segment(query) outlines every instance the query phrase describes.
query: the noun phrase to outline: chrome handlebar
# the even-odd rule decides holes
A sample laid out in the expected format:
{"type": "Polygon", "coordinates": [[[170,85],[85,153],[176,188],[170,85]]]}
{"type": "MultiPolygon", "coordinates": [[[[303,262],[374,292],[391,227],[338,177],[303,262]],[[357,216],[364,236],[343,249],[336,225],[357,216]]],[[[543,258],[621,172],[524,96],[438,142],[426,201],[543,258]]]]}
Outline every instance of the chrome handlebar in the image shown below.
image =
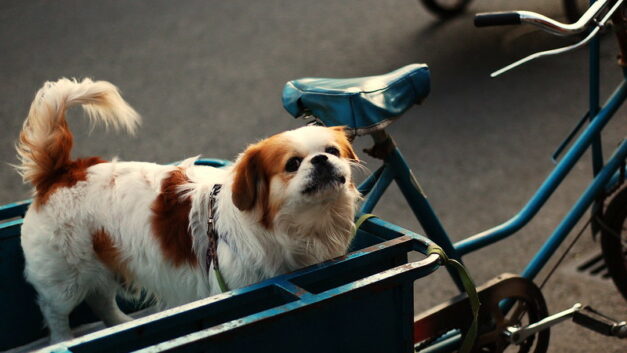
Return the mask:
{"type": "Polygon", "coordinates": [[[581,16],[579,20],[571,24],[565,24],[535,12],[525,11],[519,11],[496,13],[487,13],[477,14],[475,18],[475,25],[479,27],[497,25],[528,23],[541,29],[546,32],[561,36],[567,36],[580,33],[589,28],[591,23],[595,23],[595,28],[582,40],[575,44],[568,46],[551,50],[540,52],[530,55],[491,74],[491,77],[495,77],[503,73],[534,59],[546,56],[559,54],[574,50],[586,44],[592,39],[605,24],[616,10],[620,7],[624,0],[599,0],[592,4],[588,10],[581,16]],[[602,16],[601,15],[610,3],[613,3],[610,9],[602,16]]]}
{"type": "Polygon", "coordinates": [[[565,24],[538,13],[527,11],[515,11],[519,14],[521,22],[533,25],[549,33],[561,36],[567,36],[580,33],[584,31],[588,28],[588,24],[598,15],[600,14],[610,1],[608,0],[600,0],[592,4],[589,8],[580,18],[577,22],[570,24],[565,24]]]}

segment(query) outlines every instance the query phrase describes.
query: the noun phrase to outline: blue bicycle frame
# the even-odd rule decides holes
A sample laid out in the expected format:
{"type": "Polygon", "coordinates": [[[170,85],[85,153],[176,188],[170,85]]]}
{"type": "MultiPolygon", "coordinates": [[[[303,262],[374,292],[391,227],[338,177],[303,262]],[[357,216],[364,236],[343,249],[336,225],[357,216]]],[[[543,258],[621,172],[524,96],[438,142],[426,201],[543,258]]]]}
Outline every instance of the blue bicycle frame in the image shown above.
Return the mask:
{"type": "MultiPolygon", "coordinates": [[[[361,207],[361,213],[371,213],[391,182],[396,182],[412,211],[421,225],[427,237],[442,247],[450,257],[462,261],[463,256],[511,236],[526,225],[538,212],[589,147],[591,147],[594,178],[577,201],[523,270],[520,277],[531,280],[535,278],[586,211],[592,205],[593,217],[603,207],[602,201],[607,191],[612,189],[625,176],[625,161],[627,157],[627,140],[623,140],[608,161],[604,164],[601,146],[601,132],[620,107],[627,96],[627,70],[623,69],[623,79],[604,105],[599,108],[599,41],[597,36],[590,44],[589,53],[590,57],[589,84],[590,88],[589,113],[589,124],[574,142],[527,203],[517,214],[507,221],[497,226],[466,238],[456,243],[452,243],[400,151],[385,131],[380,131],[372,135],[376,146],[383,146],[382,150],[389,151],[383,158],[383,165],[359,186],[360,192],[366,196],[361,207]]],[[[441,337],[423,352],[448,352],[457,348],[461,341],[461,335],[454,331],[441,337]]],[[[461,282],[457,275],[449,270],[450,274],[459,291],[463,290],[461,282]]],[[[570,138],[557,150],[561,150],[570,138]]],[[[510,303],[502,307],[506,310],[510,303]]]]}
{"type": "MultiPolygon", "coordinates": [[[[528,202],[514,217],[502,224],[453,244],[447,234],[398,148],[384,131],[372,136],[377,144],[388,144],[389,153],[385,156],[383,166],[361,184],[358,189],[366,196],[361,209],[361,213],[371,213],[386,189],[394,180],[397,184],[427,236],[442,247],[450,257],[461,260],[464,255],[511,236],[527,224],[542,207],[587,149],[592,145],[592,151],[594,178],[578,200],[521,273],[522,278],[534,279],[585,212],[609,186],[617,182],[619,170],[627,158],[627,141],[623,140],[606,163],[603,162],[600,133],[624,101],[627,94],[627,70],[623,70],[623,80],[603,106],[599,109],[599,64],[598,60],[599,44],[596,37],[590,46],[590,95],[589,124],[572,145],[528,202]]],[[[458,279],[452,274],[454,280],[461,291],[461,285],[458,279]]]]}

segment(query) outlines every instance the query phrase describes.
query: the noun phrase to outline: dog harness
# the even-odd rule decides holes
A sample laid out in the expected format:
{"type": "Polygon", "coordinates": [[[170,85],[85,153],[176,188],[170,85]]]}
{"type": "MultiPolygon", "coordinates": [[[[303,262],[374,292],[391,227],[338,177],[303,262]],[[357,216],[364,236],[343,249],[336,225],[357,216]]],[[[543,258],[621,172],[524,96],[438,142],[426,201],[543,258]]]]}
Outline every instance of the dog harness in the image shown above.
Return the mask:
{"type": "Polygon", "coordinates": [[[221,189],[222,185],[220,184],[215,184],[210,194],[210,202],[208,212],[207,231],[208,245],[206,255],[206,260],[207,276],[213,263],[213,270],[219,285],[222,292],[228,291],[229,289],[220,271],[217,249],[219,240],[219,236],[215,228],[215,204],[216,198],[221,189]]]}

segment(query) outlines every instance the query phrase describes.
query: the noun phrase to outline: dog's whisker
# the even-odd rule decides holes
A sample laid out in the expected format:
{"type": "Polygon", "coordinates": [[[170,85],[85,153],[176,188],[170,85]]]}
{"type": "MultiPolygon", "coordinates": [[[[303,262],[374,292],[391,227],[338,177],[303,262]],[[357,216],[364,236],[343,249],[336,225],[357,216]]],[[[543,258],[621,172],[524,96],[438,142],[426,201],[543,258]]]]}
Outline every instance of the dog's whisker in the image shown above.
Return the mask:
{"type": "Polygon", "coordinates": [[[361,161],[354,160],[350,160],[349,163],[350,166],[353,167],[360,172],[364,174],[370,174],[370,170],[369,169],[365,164],[365,162],[361,163],[361,161]]]}

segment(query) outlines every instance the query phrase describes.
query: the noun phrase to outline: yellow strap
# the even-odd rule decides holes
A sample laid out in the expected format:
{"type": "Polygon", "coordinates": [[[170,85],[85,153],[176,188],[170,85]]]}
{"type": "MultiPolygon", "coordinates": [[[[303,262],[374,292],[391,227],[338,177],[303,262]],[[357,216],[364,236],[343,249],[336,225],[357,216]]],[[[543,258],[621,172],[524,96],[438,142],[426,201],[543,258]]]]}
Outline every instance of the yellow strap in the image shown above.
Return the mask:
{"type": "MultiPolygon", "coordinates": [[[[438,254],[443,260],[446,265],[452,267],[458,272],[464,288],[468,295],[473,316],[473,320],[469,328],[460,348],[459,353],[469,353],[474,345],[478,330],[478,317],[480,304],[475,285],[465,267],[459,262],[457,260],[451,259],[447,256],[443,249],[436,244],[432,243],[427,250],[427,254],[438,254]]],[[[359,217],[355,223],[355,228],[353,234],[353,238],[359,229],[366,220],[377,216],[371,214],[364,214],[359,217]]]]}
{"type": "Polygon", "coordinates": [[[468,295],[473,316],[473,320],[469,328],[460,348],[459,353],[468,353],[472,349],[478,332],[478,318],[480,302],[478,296],[475,285],[466,269],[461,263],[456,260],[448,258],[448,257],[442,248],[435,244],[430,244],[426,252],[430,255],[434,253],[439,255],[443,260],[447,266],[451,266],[458,272],[464,288],[468,295]]]}
{"type": "Polygon", "coordinates": [[[353,239],[361,226],[366,220],[377,216],[373,215],[375,214],[364,214],[358,218],[356,222],[355,220],[355,227],[352,236],[353,239]]]}

